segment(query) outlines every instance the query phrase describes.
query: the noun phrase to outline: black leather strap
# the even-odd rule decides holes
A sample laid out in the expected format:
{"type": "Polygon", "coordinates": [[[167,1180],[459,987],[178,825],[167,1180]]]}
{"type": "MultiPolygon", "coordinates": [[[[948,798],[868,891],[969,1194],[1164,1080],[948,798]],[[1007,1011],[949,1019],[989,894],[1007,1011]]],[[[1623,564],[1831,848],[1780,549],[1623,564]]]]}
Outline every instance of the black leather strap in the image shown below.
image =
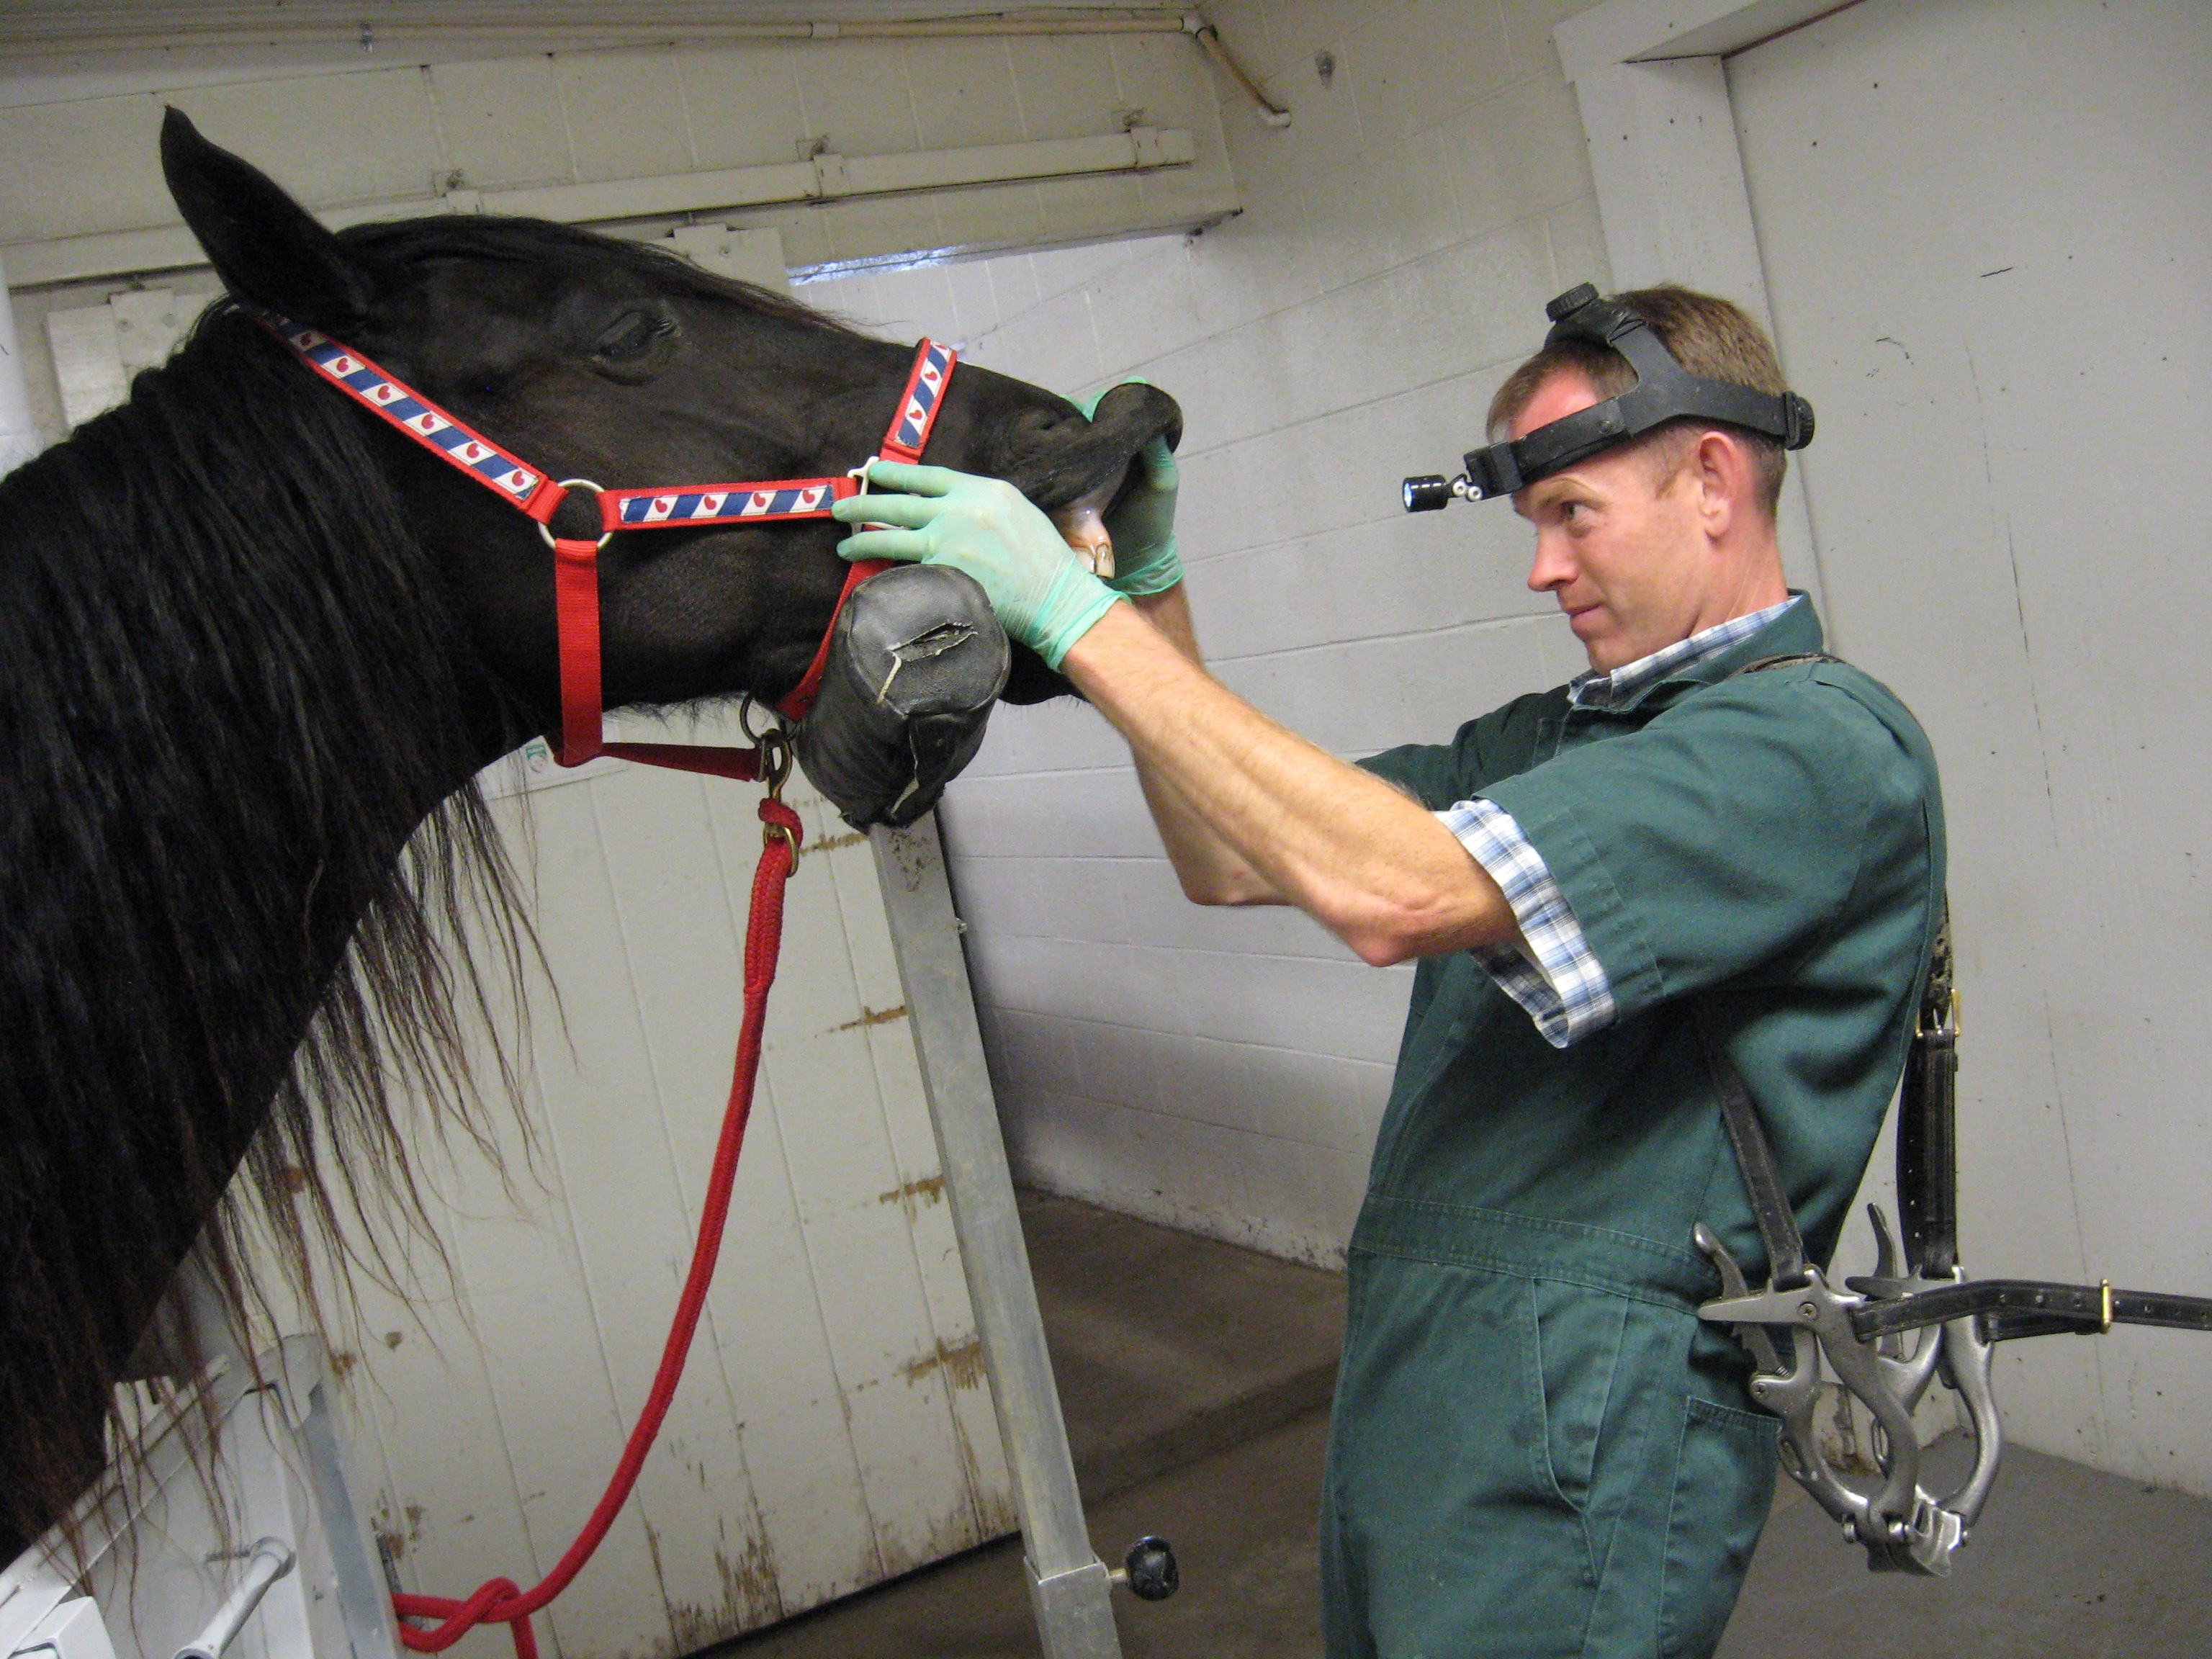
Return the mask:
{"type": "Polygon", "coordinates": [[[1796,1288],[1807,1283],[1805,1246],[1756,1105],[1741,1074],[1702,1018],[1697,1023],[1725,1125],[1766,1255],[1770,1280],[1777,1289],[1796,1288]]]}
{"type": "Polygon", "coordinates": [[[1982,1316],[1986,1339],[1996,1340],[2069,1331],[2094,1335],[2115,1324],[2133,1324],[2212,1332],[2212,1299],[2180,1295],[2013,1279],[1978,1279],[1917,1292],[1902,1299],[1870,1304],[1852,1316],[1854,1332],[1863,1341],[1972,1316],[1982,1316]]]}
{"type": "Polygon", "coordinates": [[[1952,951],[1947,902],[1917,1013],[1916,1027],[1901,1085],[1897,1122],[1896,1168],[1903,1243],[1906,1261],[1927,1278],[1948,1278],[1957,1264],[1955,1099],[1958,1059],[1952,951]]]}

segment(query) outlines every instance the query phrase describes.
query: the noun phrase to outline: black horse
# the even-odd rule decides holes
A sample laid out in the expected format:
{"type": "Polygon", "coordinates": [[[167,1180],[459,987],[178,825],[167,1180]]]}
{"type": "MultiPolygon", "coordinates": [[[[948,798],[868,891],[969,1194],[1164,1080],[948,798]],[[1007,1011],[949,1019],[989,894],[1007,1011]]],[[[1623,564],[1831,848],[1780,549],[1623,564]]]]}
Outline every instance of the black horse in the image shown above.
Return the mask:
{"type": "MultiPolygon", "coordinates": [[[[513,955],[525,930],[474,774],[558,719],[551,558],[533,523],[309,374],[239,302],[270,309],[344,341],[539,468],[616,487],[835,474],[875,451],[912,356],[782,297],[710,276],[645,247],[540,222],[450,216],[327,233],[266,178],[170,113],[161,143],[170,189],[228,289],[167,365],[138,376],[131,399],[0,482],[0,1564],[56,1522],[99,1471],[113,1389],[180,1259],[204,1230],[230,1302],[249,1297],[225,1190],[238,1171],[297,1270],[307,1238],[359,1206],[423,1221],[394,1103],[408,1090],[441,1100],[447,1126],[482,1131],[459,1040],[483,993],[458,922],[488,904],[498,952],[513,955]]],[[[746,690],[772,699],[798,681],[828,625],[847,568],[833,550],[844,527],[818,521],[617,536],[600,557],[606,702],[664,706],[746,690]]],[[[1165,395],[1131,387],[1087,421],[1065,399],[987,370],[956,374],[927,458],[1009,479],[1048,510],[1112,492],[1143,442],[1180,424],[1165,395]]],[[[1006,696],[1032,702],[1067,688],[1021,651],[1006,696]]]]}

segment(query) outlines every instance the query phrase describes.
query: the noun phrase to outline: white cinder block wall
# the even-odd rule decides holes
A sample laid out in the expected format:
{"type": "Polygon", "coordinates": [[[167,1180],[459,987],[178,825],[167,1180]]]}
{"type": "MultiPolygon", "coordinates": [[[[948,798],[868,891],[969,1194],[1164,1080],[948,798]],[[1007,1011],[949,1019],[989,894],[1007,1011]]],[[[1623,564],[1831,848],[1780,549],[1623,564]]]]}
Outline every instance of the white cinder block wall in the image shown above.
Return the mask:
{"type": "MultiPolygon", "coordinates": [[[[1403,473],[1455,469],[1498,379],[1541,337],[1544,301],[1578,280],[1607,281],[1580,125],[1549,33],[1581,1],[1231,0],[1211,13],[1260,77],[1296,112],[1289,131],[1267,131],[1232,94],[1222,112],[1245,212],[1210,232],[808,284],[801,295],[897,335],[931,331],[963,342],[972,361],[1072,392],[1140,374],[1174,392],[1186,410],[1181,531],[1202,642],[1224,680],[1292,727],[1347,757],[1408,740],[1444,740],[1463,719],[1583,665],[1552,602],[1525,589],[1528,536],[1504,507],[1407,520],[1396,501],[1403,473]]],[[[1088,708],[1073,703],[1000,712],[982,756],[951,791],[944,815],[1002,1104],[1020,1174],[1040,1185],[1298,1259],[1340,1261],[1389,1076],[1411,972],[1369,969],[1300,915],[1195,909],[1182,898],[1144,811],[1122,744],[1088,708]]]]}

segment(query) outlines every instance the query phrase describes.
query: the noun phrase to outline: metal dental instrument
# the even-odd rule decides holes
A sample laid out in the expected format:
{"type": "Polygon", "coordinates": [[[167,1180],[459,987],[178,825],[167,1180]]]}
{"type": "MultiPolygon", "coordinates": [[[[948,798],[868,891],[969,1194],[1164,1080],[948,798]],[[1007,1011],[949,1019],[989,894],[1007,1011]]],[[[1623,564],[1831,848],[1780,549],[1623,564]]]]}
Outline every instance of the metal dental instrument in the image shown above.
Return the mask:
{"type": "Polygon", "coordinates": [[[1995,1481],[2004,1437],[1989,1382],[1996,1343],[2062,1331],[2095,1335],[2123,1322],[2212,1331],[2212,1298],[2027,1281],[1968,1279],[1957,1260],[1954,1113],[1958,1014],[1947,917],[1940,927],[1899,1097],[1897,1161],[1904,1235],[1901,1246],[1879,1206],[1869,1206],[1878,1245],[1875,1273],[1833,1287],[1805,1253],[1755,1103],[1711,1031],[1704,1032],[1714,1079],[1770,1264],[1767,1285],[1756,1290],[1711,1230],[1700,1224],[1694,1240],[1721,1276],[1723,1296],[1699,1307],[1699,1318],[1732,1326],[1755,1363],[1747,1389],[1754,1402],[1781,1419],[1783,1466],[1867,1553],[1870,1570],[1948,1577],[1954,1553],[1967,1542],[1995,1481]],[[1929,1489],[1913,1408],[1936,1380],[1955,1395],[1975,1445],[1972,1468],[1954,1486],[1929,1489]],[[1823,1455],[1814,1417],[1825,1370],[1873,1416],[1875,1474],[1855,1483],[1823,1455]]]}

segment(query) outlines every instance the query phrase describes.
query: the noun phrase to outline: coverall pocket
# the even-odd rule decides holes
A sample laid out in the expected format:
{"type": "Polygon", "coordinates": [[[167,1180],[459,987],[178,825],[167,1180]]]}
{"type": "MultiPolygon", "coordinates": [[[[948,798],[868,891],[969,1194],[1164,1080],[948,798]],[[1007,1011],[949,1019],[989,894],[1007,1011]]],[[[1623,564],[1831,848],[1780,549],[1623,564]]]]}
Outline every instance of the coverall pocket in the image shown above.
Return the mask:
{"type": "Polygon", "coordinates": [[[1769,1416],[1694,1397],[1686,1400],[1669,1513],[1660,1607],[1662,1659],[1705,1659],[1716,1649],[1734,1606],[1772,1499],[1777,1470],[1778,1422],[1769,1416]]]}
{"type": "Polygon", "coordinates": [[[1483,1656],[1556,1659],[1579,1651],[1595,1593],[1589,1531],[1582,1515],[1561,1496],[1552,1468],[1529,1280],[1457,1264],[1355,1257],[1357,1318],[1349,1328],[1333,1422],[1324,1524],[1324,1597],[1332,1659],[1475,1659],[1483,1656]]]}
{"type": "Polygon", "coordinates": [[[1626,1300],[1577,1285],[1540,1279],[1530,1284],[1530,1304],[1534,1324],[1532,1347],[1542,1418],[1548,1482],[1560,1500],[1580,1515],[1589,1509],[1599,1445],[1613,1393],[1629,1304],[1626,1300]]]}

